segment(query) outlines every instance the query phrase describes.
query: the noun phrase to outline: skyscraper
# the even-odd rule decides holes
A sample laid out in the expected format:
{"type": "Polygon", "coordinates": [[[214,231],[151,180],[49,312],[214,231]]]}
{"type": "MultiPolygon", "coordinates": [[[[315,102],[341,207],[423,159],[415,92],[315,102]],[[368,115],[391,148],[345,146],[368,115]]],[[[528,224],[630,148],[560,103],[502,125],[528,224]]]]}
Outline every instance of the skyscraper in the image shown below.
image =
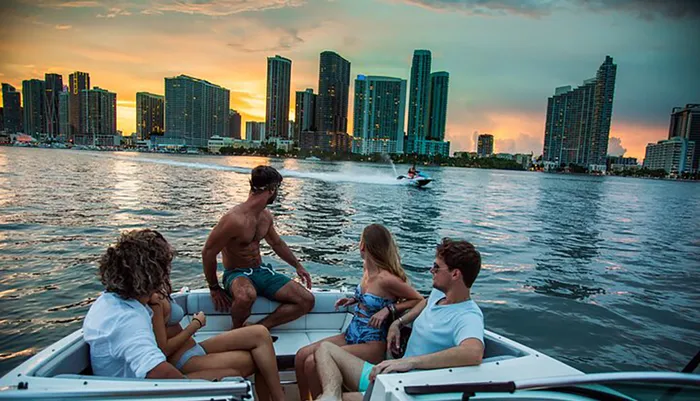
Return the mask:
{"type": "Polygon", "coordinates": [[[408,128],[407,133],[408,147],[407,152],[412,153],[415,151],[415,142],[426,139],[427,133],[427,126],[429,122],[429,116],[428,112],[430,96],[431,52],[428,50],[415,50],[413,55],[411,71],[408,112],[408,128]]]}
{"type": "Polygon", "coordinates": [[[165,78],[165,135],[162,139],[163,143],[196,147],[207,147],[209,138],[216,135],[224,137],[228,135],[229,125],[229,118],[230,90],[203,80],[183,75],[171,78],[165,78]]]}
{"type": "Polygon", "coordinates": [[[300,133],[303,132],[312,130],[317,131],[316,118],[316,113],[318,96],[313,93],[313,89],[308,88],[304,91],[296,91],[295,108],[295,119],[294,136],[293,140],[299,144],[300,139],[300,133]]]}
{"type": "Polygon", "coordinates": [[[265,141],[265,122],[247,121],[246,124],[246,141],[265,141]]]}
{"type": "Polygon", "coordinates": [[[320,54],[319,77],[319,91],[317,99],[317,110],[315,118],[316,120],[315,126],[317,131],[342,132],[347,133],[349,88],[350,80],[350,62],[334,52],[330,51],[325,51],[320,54]]]}
{"type": "Polygon", "coordinates": [[[4,128],[7,133],[15,133],[22,132],[21,96],[12,85],[6,83],[2,83],[3,104],[4,122],[4,128]]]}
{"type": "Polygon", "coordinates": [[[617,65],[613,63],[613,58],[607,55],[604,62],[599,68],[596,75],[596,79],[594,100],[593,119],[591,130],[591,144],[589,150],[589,158],[588,163],[589,169],[603,171],[606,169],[606,163],[610,129],[612,116],[614,92],[616,76],[617,65]]]}
{"type": "Polygon", "coordinates": [[[241,114],[235,110],[231,109],[229,112],[229,137],[236,139],[241,139],[241,114]]]}
{"type": "Polygon", "coordinates": [[[70,131],[70,93],[68,87],[64,86],[62,91],[58,94],[59,106],[59,129],[60,135],[64,140],[68,139],[70,131]]]}
{"type": "Polygon", "coordinates": [[[44,113],[45,119],[45,131],[50,137],[54,138],[60,136],[59,107],[59,95],[63,90],[62,74],[45,73],[45,109],[44,113]]]}
{"type": "Polygon", "coordinates": [[[494,139],[493,135],[487,134],[482,134],[478,136],[477,149],[477,155],[480,157],[488,157],[493,154],[494,146],[494,139]]]}
{"type": "Polygon", "coordinates": [[[445,136],[447,109],[449,78],[449,72],[440,71],[431,74],[429,113],[429,121],[427,135],[426,139],[434,141],[443,141],[445,136]]]}
{"type": "Polygon", "coordinates": [[[289,112],[290,94],[291,68],[292,62],[288,59],[277,55],[274,57],[268,57],[267,62],[267,85],[266,108],[266,127],[265,132],[267,138],[273,138],[288,139],[289,112]]]}
{"type": "Polygon", "coordinates": [[[607,56],[604,62],[599,68],[595,78],[585,80],[584,84],[573,90],[568,86],[556,88],[554,96],[548,99],[543,155],[543,161],[551,166],[557,167],[572,164],[586,167],[592,171],[600,171],[605,170],[609,133],[611,122],[615,80],[616,76],[616,66],[613,62],[611,57],[607,56]]]}
{"type": "Polygon", "coordinates": [[[24,125],[24,133],[33,136],[44,133],[45,126],[44,109],[44,104],[45,88],[44,81],[35,79],[25,80],[22,83],[24,125]]]}
{"type": "Polygon", "coordinates": [[[700,104],[688,104],[684,107],[676,107],[672,109],[669,131],[669,139],[676,137],[680,137],[686,139],[695,143],[693,154],[692,170],[696,172],[699,171],[700,163],[700,104]]]}
{"type": "Polygon", "coordinates": [[[136,95],[136,110],[137,136],[139,140],[149,140],[152,134],[159,135],[163,135],[165,126],[164,119],[165,108],[164,101],[164,96],[145,92],[138,92],[136,95]]]}
{"type": "Polygon", "coordinates": [[[66,136],[73,141],[75,135],[84,133],[85,129],[81,120],[81,114],[82,106],[80,102],[81,96],[81,91],[90,89],[90,78],[88,73],[77,71],[69,75],[70,103],[69,109],[70,117],[70,132],[66,136]]]}
{"type": "Polygon", "coordinates": [[[117,121],[116,102],[116,93],[110,92],[96,86],[95,88],[82,90],[80,94],[80,101],[81,106],[80,115],[80,119],[83,125],[83,132],[74,136],[76,144],[87,145],[113,145],[114,141],[113,137],[117,134],[116,121],[117,121]]]}
{"type": "Polygon", "coordinates": [[[358,75],[355,82],[354,119],[354,134],[353,153],[369,154],[376,153],[404,153],[404,126],[406,91],[406,81],[398,78],[375,76],[358,75]]]}

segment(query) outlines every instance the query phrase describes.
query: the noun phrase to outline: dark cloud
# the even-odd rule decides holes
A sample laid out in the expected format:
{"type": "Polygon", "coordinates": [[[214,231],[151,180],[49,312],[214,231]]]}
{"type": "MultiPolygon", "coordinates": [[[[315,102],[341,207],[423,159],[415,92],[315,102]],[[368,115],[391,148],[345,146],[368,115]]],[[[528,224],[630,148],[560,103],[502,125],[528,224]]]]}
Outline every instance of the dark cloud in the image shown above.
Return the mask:
{"type": "Polygon", "coordinates": [[[273,44],[268,45],[259,42],[265,42],[265,40],[260,38],[253,40],[242,39],[238,41],[228,43],[228,46],[240,51],[248,53],[266,53],[288,51],[292,49],[296,46],[304,43],[304,39],[300,37],[299,32],[294,29],[287,29],[280,33],[273,44]]]}
{"type": "Polygon", "coordinates": [[[472,15],[485,16],[520,15],[532,17],[540,17],[549,15],[559,9],[583,9],[598,12],[618,11],[634,13],[640,18],[651,20],[658,16],[676,19],[692,18],[690,19],[700,18],[700,1],[696,0],[574,0],[564,1],[542,0],[403,0],[404,2],[435,10],[446,11],[460,11],[472,15]]]}
{"type": "Polygon", "coordinates": [[[608,155],[615,156],[622,156],[626,153],[627,149],[622,146],[622,141],[620,138],[614,137],[610,137],[609,139],[608,150],[608,155]]]}

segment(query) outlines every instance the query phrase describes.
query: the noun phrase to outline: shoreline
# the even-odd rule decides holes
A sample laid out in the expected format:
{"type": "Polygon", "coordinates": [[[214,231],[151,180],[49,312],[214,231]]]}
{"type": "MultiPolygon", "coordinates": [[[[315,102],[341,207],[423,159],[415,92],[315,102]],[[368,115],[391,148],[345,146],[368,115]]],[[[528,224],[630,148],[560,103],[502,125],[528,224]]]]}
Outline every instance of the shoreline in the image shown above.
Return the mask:
{"type": "Polygon", "coordinates": [[[202,152],[195,153],[179,152],[162,152],[140,151],[135,148],[117,148],[97,149],[66,147],[38,146],[20,146],[12,144],[0,144],[0,146],[9,147],[67,150],[101,152],[124,152],[186,156],[247,157],[266,157],[270,158],[303,160],[319,162],[341,162],[345,161],[366,163],[385,164],[390,161],[395,164],[410,164],[415,163],[419,166],[434,167],[449,167],[504,171],[517,171],[558,175],[631,178],[680,182],[700,182],[700,178],[696,179],[677,178],[612,174],[594,174],[578,172],[552,171],[546,171],[542,169],[526,169],[512,160],[500,159],[494,157],[467,159],[451,157],[446,159],[454,163],[445,163],[440,159],[430,159],[425,156],[418,156],[411,160],[406,157],[391,157],[387,155],[358,155],[354,157],[349,157],[345,154],[335,155],[325,155],[319,154],[279,153],[259,152],[230,154],[202,152]],[[503,167],[493,166],[483,166],[476,164],[467,165],[458,162],[468,162],[473,160],[492,161],[504,163],[503,167]],[[320,160],[306,160],[310,157],[315,157],[320,160]]]}

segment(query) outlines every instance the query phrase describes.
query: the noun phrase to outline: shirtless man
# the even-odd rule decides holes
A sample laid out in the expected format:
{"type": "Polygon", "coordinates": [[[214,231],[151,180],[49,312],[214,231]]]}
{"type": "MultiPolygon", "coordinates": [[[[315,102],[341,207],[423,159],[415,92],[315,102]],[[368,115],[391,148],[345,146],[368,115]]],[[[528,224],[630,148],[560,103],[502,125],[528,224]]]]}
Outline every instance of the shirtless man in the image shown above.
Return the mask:
{"type": "Polygon", "coordinates": [[[266,207],[275,201],[283,177],[271,166],[259,166],[252,170],[250,182],[251,188],[248,198],[245,202],[230,209],[220,220],[210,234],[202,251],[203,269],[216,310],[224,311],[230,308],[234,328],[241,327],[251,314],[251,308],[258,294],[282,304],[274,312],[259,322],[268,329],[296,319],[310,311],[314,305],[314,295],[298,283],[272,269],[271,265],[263,265],[260,251],[260,240],[264,239],[278,256],[294,268],[307,288],[311,289],[311,277],[286,244],[274,229],[272,214],[266,207]],[[223,289],[219,284],[217,276],[217,257],[219,253],[223,253],[223,264],[225,268],[223,279],[223,289]]]}

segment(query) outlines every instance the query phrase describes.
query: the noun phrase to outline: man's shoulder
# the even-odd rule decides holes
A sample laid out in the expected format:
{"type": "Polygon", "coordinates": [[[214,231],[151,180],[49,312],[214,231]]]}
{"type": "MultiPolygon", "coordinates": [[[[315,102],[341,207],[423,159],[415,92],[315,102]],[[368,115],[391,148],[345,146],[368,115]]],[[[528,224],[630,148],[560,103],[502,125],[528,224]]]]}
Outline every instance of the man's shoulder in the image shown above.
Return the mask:
{"type": "Polygon", "coordinates": [[[240,205],[231,209],[225,214],[221,217],[218,224],[225,227],[229,229],[241,227],[245,224],[246,218],[245,214],[238,208],[240,205]]]}

